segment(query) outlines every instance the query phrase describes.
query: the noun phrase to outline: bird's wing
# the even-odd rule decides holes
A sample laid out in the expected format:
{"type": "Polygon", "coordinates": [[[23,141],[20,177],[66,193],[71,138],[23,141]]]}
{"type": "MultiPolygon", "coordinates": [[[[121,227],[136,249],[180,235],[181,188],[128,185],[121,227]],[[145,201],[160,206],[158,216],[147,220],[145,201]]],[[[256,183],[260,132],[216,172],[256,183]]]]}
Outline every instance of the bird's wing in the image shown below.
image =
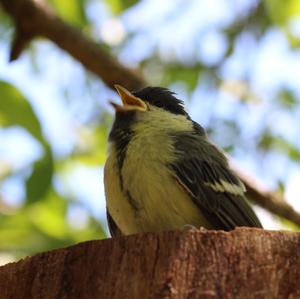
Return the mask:
{"type": "Polygon", "coordinates": [[[237,226],[262,227],[261,223],[246,200],[244,194],[245,188],[241,181],[231,171],[228,167],[227,161],[224,155],[212,144],[196,135],[189,136],[179,136],[175,144],[178,159],[170,166],[175,174],[177,180],[188,192],[195,203],[201,210],[213,227],[226,230],[230,230],[237,226]]]}
{"type": "Polygon", "coordinates": [[[120,236],[123,235],[121,231],[118,227],[116,223],[115,223],[108,210],[106,210],[107,218],[107,220],[109,231],[112,237],[120,236]]]}

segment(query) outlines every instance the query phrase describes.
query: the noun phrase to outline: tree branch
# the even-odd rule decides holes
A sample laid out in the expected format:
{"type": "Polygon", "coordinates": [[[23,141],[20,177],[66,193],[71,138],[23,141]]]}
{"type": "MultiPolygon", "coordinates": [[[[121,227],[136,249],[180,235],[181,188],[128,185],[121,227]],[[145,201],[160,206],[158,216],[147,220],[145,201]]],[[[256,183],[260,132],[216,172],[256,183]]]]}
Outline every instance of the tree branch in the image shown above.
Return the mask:
{"type": "Polygon", "coordinates": [[[300,226],[300,213],[294,210],[294,208],[289,204],[287,202],[283,197],[278,194],[274,192],[264,191],[262,187],[261,187],[252,179],[247,175],[233,167],[232,168],[238,175],[245,185],[247,190],[246,195],[248,197],[256,204],[261,207],[276,215],[286,219],[295,224],[300,226]]]}
{"type": "MultiPolygon", "coordinates": [[[[118,83],[124,86],[130,90],[136,90],[147,85],[141,74],[127,68],[122,65],[114,58],[102,49],[100,45],[84,36],[79,30],[66,23],[60,18],[41,0],[0,0],[4,9],[15,21],[17,34],[11,50],[10,59],[12,60],[17,59],[28,42],[35,37],[39,36],[44,37],[52,41],[59,47],[67,52],[84,65],[84,67],[99,76],[106,85],[112,88],[114,84],[118,83]]],[[[273,213],[290,221],[300,226],[300,213],[297,213],[282,197],[280,198],[272,193],[263,191],[250,179],[239,171],[235,169],[245,184],[247,189],[247,195],[258,205],[273,213]]]]}
{"type": "Polygon", "coordinates": [[[60,18],[41,0],[0,0],[0,2],[8,14],[12,17],[16,24],[17,32],[15,41],[11,51],[11,60],[16,59],[21,53],[28,41],[35,36],[39,36],[44,37],[52,41],[59,47],[67,52],[80,62],[89,70],[97,75],[110,87],[117,83],[124,85],[131,90],[138,89],[146,85],[145,81],[142,79],[142,75],[123,66],[115,59],[102,49],[100,45],[84,36],[79,30],[66,23],[60,18]]]}

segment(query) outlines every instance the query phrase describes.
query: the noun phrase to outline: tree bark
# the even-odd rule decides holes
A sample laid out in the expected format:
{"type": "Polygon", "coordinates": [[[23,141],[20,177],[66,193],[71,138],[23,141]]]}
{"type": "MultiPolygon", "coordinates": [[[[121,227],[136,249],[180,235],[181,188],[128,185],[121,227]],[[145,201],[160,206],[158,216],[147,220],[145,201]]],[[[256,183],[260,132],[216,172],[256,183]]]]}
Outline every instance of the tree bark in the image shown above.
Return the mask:
{"type": "Polygon", "coordinates": [[[13,298],[102,298],[117,299],[166,298],[170,299],[213,298],[300,298],[300,233],[266,231],[255,229],[240,228],[231,232],[215,231],[195,231],[152,233],[116,238],[100,241],[90,241],[67,248],[47,252],[13,263],[0,267],[0,299],[13,298]]]}

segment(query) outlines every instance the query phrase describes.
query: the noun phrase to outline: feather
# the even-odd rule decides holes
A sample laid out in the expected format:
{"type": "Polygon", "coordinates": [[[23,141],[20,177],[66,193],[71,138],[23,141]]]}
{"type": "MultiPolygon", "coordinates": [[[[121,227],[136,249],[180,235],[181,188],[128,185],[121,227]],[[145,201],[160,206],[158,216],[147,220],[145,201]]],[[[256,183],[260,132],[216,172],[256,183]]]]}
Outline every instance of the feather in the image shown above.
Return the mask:
{"type": "Polygon", "coordinates": [[[166,88],[158,87],[148,87],[139,91],[133,92],[133,95],[154,106],[161,108],[174,114],[178,114],[186,116],[188,115],[184,109],[183,101],[180,100],[175,97],[175,93],[174,93],[170,91],[166,88]]]}
{"type": "Polygon", "coordinates": [[[212,144],[199,135],[190,133],[188,139],[186,132],[185,135],[179,134],[173,136],[178,159],[173,163],[170,166],[176,178],[191,196],[193,200],[212,225],[217,228],[226,230],[230,230],[237,226],[262,227],[258,219],[244,197],[245,188],[241,181],[232,172],[229,168],[225,156],[212,144]],[[202,154],[204,148],[208,153],[202,154]],[[185,152],[183,147],[186,148],[185,152]]]}
{"type": "Polygon", "coordinates": [[[119,236],[123,235],[121,231],[116,224],[110,214],[108,210],[106,211],[107,219],[107,220],[109,231],[112,237],[119,236]]]}

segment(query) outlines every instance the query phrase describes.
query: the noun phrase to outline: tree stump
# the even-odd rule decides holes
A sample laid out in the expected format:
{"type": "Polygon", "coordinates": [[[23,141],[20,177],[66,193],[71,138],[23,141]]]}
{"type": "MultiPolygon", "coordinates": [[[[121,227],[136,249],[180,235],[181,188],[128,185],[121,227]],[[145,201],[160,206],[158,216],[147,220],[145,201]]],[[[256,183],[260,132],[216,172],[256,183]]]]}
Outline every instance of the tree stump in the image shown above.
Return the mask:
{"type": "Polygon", "coordinates": [[[23,260],[0,267],[0,299],[10,298],[14,299],[23,298],[102,298],[106,299],[177,298],[183,299],[200,298],[300,298],[300,234],[287,232],[267,231],[256,229],[239,228],[231,232],[217,231],[180,231],[157,233],[150,233],[97,241],[90,241],[66,248],[45,252],[23,260]]]}

